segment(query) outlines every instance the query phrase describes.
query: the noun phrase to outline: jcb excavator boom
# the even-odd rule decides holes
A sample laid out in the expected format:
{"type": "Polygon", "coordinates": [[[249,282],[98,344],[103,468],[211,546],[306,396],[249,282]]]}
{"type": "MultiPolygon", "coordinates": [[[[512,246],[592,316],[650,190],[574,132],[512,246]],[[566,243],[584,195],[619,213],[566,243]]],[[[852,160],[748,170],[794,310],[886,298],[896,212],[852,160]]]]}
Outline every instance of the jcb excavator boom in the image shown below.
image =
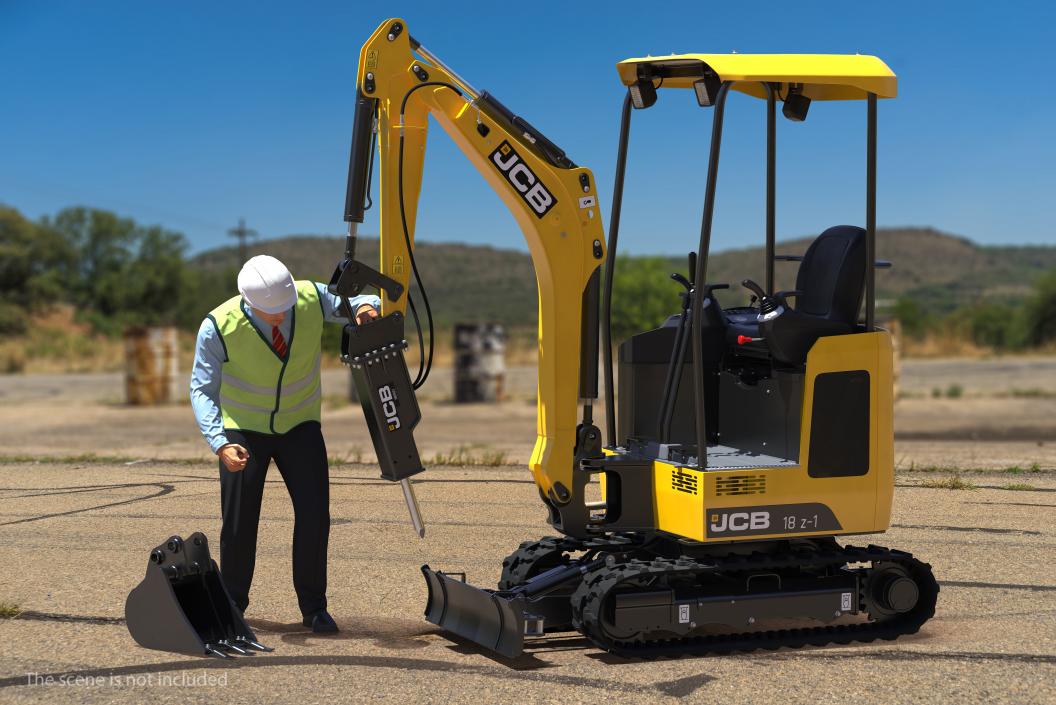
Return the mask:
{"type": "MultiPolygon", "coordinates": [[[[537,437],[529,467],[551,511],[551,521],[561,532],[583,536],[587,510],[574,492],[573,473],[577,449],[600,453],[600,435],[592,422],[591,402],[597,395],[599,267],[606,253],[594,178],[589,169],[577,166],[552,141],[485,91],[478,91],[414,39],[401,19],[384,21],[361,49],[345,215],[349,230],[345,260],[334,277],[334,290],[348,296],[366,284],[384,289],[382,319],[361,329],[382,325],[391,315],[400,321],[407,309],[410,278],[418,275],[414,252],[415,227],[430,115],[443,128],[510,210],[523,232],[534,264],[538,289],[538,412],[537,437]],[[363,221],[376,148],[380,177],[380,272],[354,260],[356,228],[363,221]],[[584,403],[584,420],[581,428],[577,400],[584,403]]],[[[385,432],[372,433],[384,473],[385,458],[399,458],[404,447],[393,448],[385,432]]],[[[389,416],[377,413],[385,400],[375,399],[376,390],[363,388],[374,407],[368,411],[384,429],[394,425],[389,416]]],[[[431,315],[427,297],[410,303],[411,313],[431,315]]],[[[420,385],[428,371],[428,356],[416,382],[420,385]]],[[[396,406],[410,402],[407,388],[396,406]]],[[[482,293],[502,297],[502,291],[482,293]]]]}

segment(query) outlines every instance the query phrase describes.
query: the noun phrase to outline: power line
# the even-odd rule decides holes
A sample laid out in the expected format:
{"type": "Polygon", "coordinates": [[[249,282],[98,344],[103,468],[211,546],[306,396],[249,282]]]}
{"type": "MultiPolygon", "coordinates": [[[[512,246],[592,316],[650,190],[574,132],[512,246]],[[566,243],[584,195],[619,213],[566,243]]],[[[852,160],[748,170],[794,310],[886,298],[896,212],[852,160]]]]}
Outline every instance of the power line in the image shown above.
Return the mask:
{"type": "Polygon", "coordinates": [[[244,263],[248,258],[247,253],[247,240],[258,236],[257,231],[246,228],[245,222],[244,218],[240,218],[238,226],[227,231],[229,236],[237,238],[239,242],[239,248],[240,264],[244,263]]]}

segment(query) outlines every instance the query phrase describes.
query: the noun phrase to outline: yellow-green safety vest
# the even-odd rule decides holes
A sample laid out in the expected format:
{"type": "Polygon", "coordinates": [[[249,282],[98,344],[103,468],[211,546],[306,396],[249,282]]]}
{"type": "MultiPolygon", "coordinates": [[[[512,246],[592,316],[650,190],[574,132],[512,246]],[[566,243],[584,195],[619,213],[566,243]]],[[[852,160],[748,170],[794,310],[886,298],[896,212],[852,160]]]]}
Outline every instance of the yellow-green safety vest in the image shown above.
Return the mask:
{"type": "Polygon", "coordinates": [[[220,405],[224,428],[275,434],[285,433],[301,423],[320,420],[321,394],[320,379],[321,337],[324,320],[322,305],[315,284],[310,281],[296,281],[297,301],[292,310],[286,357],[280,357],[273,346],[248,317],[245,304],[239,294],[215,308],[209,315],[220,337],[225,353],[220,391],[220,405]]]}

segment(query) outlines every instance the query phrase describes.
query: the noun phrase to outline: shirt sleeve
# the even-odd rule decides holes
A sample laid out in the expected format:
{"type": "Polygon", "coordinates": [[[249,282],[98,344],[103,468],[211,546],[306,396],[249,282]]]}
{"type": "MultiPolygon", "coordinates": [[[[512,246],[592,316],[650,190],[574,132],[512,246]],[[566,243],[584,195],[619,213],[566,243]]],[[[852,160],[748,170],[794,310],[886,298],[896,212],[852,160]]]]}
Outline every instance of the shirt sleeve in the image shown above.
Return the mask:
{"type": "Polygon", "coordinates": [[[193,411],[201,432],[214,454],[229,441],[224,433],[222,416],[219,403],[219,395],[222,376],[222,365],[226,356],[223,342],[211,318],[206,318],[200,327],[195,346],[195,356],[190,381],[190,398],[193,411]]]}
{"type": "MultiPolygon", "coordinates": [[[[330,293],[325,284],[317,282],[315,283],[322,306],[325,321],[332,323],[343,323],[347,322],[340,308],[340,297],[330,293]]],[[[380,313],[381,300],[377,295],[360,295],[349,299],[353,313],[362,305],[369,304],[380,313]]]]}

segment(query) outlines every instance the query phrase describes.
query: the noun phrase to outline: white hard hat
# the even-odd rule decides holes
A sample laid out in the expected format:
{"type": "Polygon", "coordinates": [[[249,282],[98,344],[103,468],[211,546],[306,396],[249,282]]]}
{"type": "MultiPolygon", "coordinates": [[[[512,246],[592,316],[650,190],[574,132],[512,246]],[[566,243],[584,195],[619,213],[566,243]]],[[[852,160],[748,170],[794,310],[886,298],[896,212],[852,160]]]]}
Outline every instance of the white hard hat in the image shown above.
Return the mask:
{"type": "Polygon", "coordinates": [[[297,294],[293,276],[282,262],[275,258],[267,255],[258,255],[249,259],[243,266],[237,278],[238,289],[247,304],[253,308],[268,314],[275,314],[288,310],[296,304],[297,294]]]}

